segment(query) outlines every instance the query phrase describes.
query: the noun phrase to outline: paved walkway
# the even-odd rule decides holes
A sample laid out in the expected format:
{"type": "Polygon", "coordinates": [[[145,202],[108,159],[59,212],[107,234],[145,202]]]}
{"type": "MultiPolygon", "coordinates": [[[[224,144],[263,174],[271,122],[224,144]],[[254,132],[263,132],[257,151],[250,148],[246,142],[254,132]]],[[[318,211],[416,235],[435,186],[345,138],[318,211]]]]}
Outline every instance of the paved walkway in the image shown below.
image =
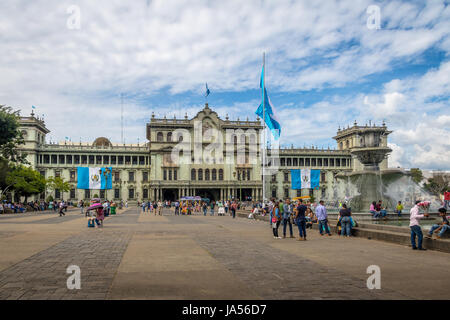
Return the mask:
{"type": "Polygon", "coordinates": [[[88,229],[86,219],[77,212],[70,212],[65,216],[39,214],[6,219],[0,216],[0,299],[371,299],[450,299],[450,280],[446,276],[450,263],[449,254],[434,251],[418,252],[403,246],[357,238],[321,237],[315,231],[309,232],[307,242],[290,239],[273,239],[269,223],[225,216],[174,216],[172,211],[164,210],[162,217],[142,212],[136,208],[130,208],[117,215],[107,218],[103,229],[88,229]],[[370,290],[366,288],[367,266],[376,264],[381,267],[381,290],[370,290]],[[70,275],[65,272],[69,265],[78,265],[81,271],[81,290],[69,290],[65,284],[70,275]]]}

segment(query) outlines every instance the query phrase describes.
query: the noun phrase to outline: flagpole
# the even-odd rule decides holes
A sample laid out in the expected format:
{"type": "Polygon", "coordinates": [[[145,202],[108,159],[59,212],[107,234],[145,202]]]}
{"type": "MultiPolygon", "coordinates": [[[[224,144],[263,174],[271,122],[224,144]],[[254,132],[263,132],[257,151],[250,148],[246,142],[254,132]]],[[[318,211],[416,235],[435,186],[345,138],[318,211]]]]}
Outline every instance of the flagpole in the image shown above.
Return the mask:
{"type": "Polygon", "coordinates": [[[265,174],[266,154],[266,133],[265,112],[265,52],[263,52],[263,83],[262,94],[263,114],[263,137],[264,141],[263,152],[263,163],[262,167],[263,173],[263,182],[262,180],[263,186],[262,190],[263,196],[263,206],[265,202],[265,191],[266,187],[265,182],[265,174]]]}

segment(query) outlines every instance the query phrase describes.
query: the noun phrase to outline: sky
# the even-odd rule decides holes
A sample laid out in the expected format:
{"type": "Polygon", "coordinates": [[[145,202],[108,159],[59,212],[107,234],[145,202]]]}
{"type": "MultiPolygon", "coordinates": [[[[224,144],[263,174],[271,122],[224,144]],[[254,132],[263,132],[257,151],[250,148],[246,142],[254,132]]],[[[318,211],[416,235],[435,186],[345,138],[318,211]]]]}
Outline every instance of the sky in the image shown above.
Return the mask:
{"type": "Polygon", "coordinates": [[[120,1],[40,0],[34,1],[4,0],[0,2],[0,40],[2,51],[0,58],[0,103],[21,110],[21,115],[30,115],[32,105],[36,106],[35,113],[43,117],[50,131],[48,140],[92,141],[102,135],[120,143],[121,92],[124,98],[124,137],[126,144],[146,141],[145,126],[154,111],[156,117],[193,117],[204,105],[205,82],[211,91],[207,103],[223,118],[256,120],[255,112],[260,102],[259,80],[262,64],[262,53],[266,52],[266,87],[281,123],[281,146],[337,147],[333,137],[339,127],[346,127],[356,121],[360,124],[385,122],[393,133],[389,135],[390,167],[450,170],[450,1],[373,1],[358,0],[336,1],[249,1],[149,0],[120,1]]]}

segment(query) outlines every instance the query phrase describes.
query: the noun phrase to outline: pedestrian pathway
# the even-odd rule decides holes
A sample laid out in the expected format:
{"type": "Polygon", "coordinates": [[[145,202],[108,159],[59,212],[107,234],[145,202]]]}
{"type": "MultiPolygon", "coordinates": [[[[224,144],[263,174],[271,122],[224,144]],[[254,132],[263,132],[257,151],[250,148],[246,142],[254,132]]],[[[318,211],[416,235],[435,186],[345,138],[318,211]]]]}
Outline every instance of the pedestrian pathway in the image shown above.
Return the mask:
{"type": "Polygon", "coordinates": [[[103,229],[86,228],[86,218],[79,213],[70,213],[64,217],[57,216],[25,222],[24,218],[8,219],[8,223],[0,223],[0,238],[2,245],[0,260],[0,299],[264,299],[449,299],[449,280],[442,276],[450,267],[449,255],[441,252],[414,252],[404,246],[364,239],[341,239],[337,237],[321,237],[314,231],[308,231],[308,241],[302,242],[291,239],[273,239],[268,223],[240,218],[233,219],[228,216],[173,216],[173,210],[164,209],[162,217],[134,208],[127,208],[118,215],[107,217],[103,229]],[[366,286],[367,277],[366,268],[370,265],[380,265],[382,289],[369,291],[366,286]],[[81,290],[69,290],[66,283],[69,276],[66,272],[68,265],[78,265],[81,271],[81,290]]]}

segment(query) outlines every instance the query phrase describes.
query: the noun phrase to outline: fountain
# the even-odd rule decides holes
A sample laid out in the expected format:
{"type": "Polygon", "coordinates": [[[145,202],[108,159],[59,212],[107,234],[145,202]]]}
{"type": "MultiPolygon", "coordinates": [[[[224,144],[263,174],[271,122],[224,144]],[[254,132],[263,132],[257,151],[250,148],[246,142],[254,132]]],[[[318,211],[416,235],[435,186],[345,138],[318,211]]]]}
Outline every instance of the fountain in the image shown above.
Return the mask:
{"type": "MultiPolygon", "coordinates": [[[[337,197],[342,200],[345,198],[354,212],[368,212],[371,203],[374,201],[383,200],[383,206],[387,206],[391,213],[398,201],[402,201],[405,208],[411,207],[416,199],[432,199],[432,196],[415,183],[410,175],[402,169],[388,169],[386,162],[383,162],[392,150],[387,145],[387,136],[393,131],[388,131],[384,123],[380,126],[371,125],[359,126],[355,123],[353,127],[341,130],[338,130],[338,135],[333,139],[336,139],[340,150],[349,150],[353,157],[354,165],[354,170],[350,172],[343,172],[335,174],[335,180],[333,186],[333,196],[337,197]]],[[[434,208],[440,205],[436,203],[433,203],[434,208]]]]}

